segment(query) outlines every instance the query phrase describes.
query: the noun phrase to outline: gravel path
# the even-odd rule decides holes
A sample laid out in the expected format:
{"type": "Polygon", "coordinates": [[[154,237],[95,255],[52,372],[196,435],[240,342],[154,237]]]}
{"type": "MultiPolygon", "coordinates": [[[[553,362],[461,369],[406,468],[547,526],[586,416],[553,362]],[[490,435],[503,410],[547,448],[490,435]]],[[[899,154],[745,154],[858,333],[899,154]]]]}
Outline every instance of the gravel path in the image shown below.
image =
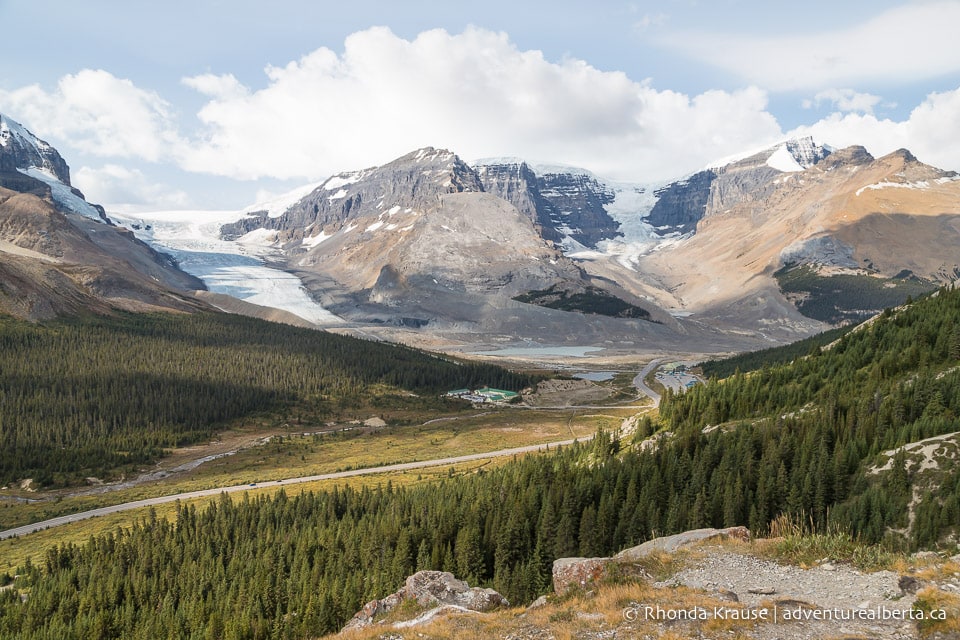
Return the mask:
{"type": "Polygon", "coordinates": [[[854,619],[875,612],[875,618],[910,611],[915,597],[901,590],[898,585],[899,575],[889,571],[863,573],[848,566],[825,563],[810,569],[803,569],[753,557],[705,547],[707,555],[657,586],[685,586],[704,590],[728,598],[734,593],[741,604],[754,608],[762,603],[777,605],[780,620],[774,624],[762,624],[750,634],[758,638],[793,640],[843,636],[870,638],[916,638],[916,627],[912,622],[902,619],[854,619]],[[799,609],[833,612],[833,620],[783,620],[799,609]]]}

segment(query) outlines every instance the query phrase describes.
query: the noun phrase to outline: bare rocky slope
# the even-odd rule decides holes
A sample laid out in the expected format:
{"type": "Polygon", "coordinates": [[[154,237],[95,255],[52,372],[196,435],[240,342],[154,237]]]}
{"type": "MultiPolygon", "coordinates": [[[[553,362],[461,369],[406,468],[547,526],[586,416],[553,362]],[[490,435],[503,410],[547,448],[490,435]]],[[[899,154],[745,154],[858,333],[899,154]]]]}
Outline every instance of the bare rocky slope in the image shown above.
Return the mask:
{"type": "Polygon", "coordinates": [[[187,311],[206,307],[188,292],[204,287],[201,282],[182,272],[167,258],[136,239],[130,232],[73,214],[64,214],[48,199],[0,188],[0,292],[0,311],[19,317],[35,320],[87,311],[103,313],[113,309],[140,311],[167,309],[187,311]]]}
{"type": "Polygon", "coordinates": [[[205,287],[202,282],[181,271],[168,256],[159,253],[135,237],[130,231],[108,224],[101,208],[86,202],[82,193],[70,186],[69,167],[56,150],[7,117],[0,115],[0,279],[0,311],[24,318],[41,319],[84,311],[103,313],[111,309],[138,310],[172,309],[184,311],[208,307],[189,293],[205,287]]]}
{"type": "MultiPolygon", "coordinates": [[[[547,340],[553,344],[605,341],[630,349],[642,341],[677,349],[694,337],[699,343],[712,344],[725,340],[723,334],[702,325],[685,326],[643,299],[605,278],[594,278],[543,235],[543,211],[533,205],[547,202],[546,190],[553,199],[553,211],[573,212],[577,202],[584,212],[603,200],[589,184],[574,180],[559,190],[559,177],[541,180],[523,167],[516,167],[519,178],[475,170],[449,151],[424,148],[380,167],[336,175],[278,216],[263,210],[222,228],[224,239],[264,238],[282,251],[284,268],[296,273],[327,309],[352,322],[417,329],[454,340],[547,340]],[[545,290],[562,291],[564,296],[595,295],[643,310],[648,318],[613,317],[564,311],[513,300],[521,294],[545,290]],[[488,191],[487,187],[509,197],[511,201],[488,191]]],[[[609,217],[598,216],[591,232],[598,237],[615,234],[609,217]]],[[[731,348],[749,348],[757,341],[739,337],[725,342],[731,348]]]]}
{"type": "MultiPolygon", "coordinates": [[[[960,261],[960,181],[956,175],[923,164],[903,149],[875,160],[861,147],[852,147],[835,152],[804,170],[783,174],[756,190],[732,198],[727,194],[711,192],[712,203],[697,224],[696,233],[662,251],[641,257],[637,270],[650,291],[664,306],[714,318],[722,325],[742,326],[742,321],[762,307],[786,306],[774,274],[784,267],[803,265],[824,276],[846,274],[886,280],[905,272],[933,283],[949,282],[957,276],[960,261]]],[[[772,315],[766,319],[770,325],[778,320],[772,315]]],[[[878,309],[864,309],[866,315],[878,309]]]]}
{"type": "Polygon", "coordinates": [[[599,242],[622,236],[618,222],[612,218],[606,209],[616,198],[614,191],[607,185],[587,172],[575,169],[548,168],[536,171],[523,161],[499,160],[478,163],[476,169],[485,190],[509,202],[537,225],[543,238],[561,246],[567,238],[587,247],[596,247],[599,242]]]}

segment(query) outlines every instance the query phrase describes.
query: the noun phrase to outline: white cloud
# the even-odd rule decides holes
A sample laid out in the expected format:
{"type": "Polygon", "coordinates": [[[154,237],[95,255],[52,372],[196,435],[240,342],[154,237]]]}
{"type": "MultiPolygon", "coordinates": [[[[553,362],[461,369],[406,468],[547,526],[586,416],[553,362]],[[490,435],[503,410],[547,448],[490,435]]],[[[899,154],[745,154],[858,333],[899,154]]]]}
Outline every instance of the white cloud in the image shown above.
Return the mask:
{"type": "MultiPolygon", "coordinates": [[[[265,177],[305,181],[382,163],[426,145],[451,149],[466,159],[506,155],[585,167],[608,178],[649,182],[671,179],[747,149],[760,149],[784,139],[780,125],[767,108],[767,92],[753,86],[736,92],[713,90],[692,96],[634,81],[621,72],[603,72],[578,59],[550,62],[538,51],[520,51],[505,34],[472,28],[454,36],[442,30],[427,31],[408,42],[384,28],[372,28],[347,37],[342,54],[323,47],[283,66],[268,67],[263,88],[244,87],[233,75],[205,74],[183,79],[184,84],[208,97],[189,135],[178,131],[168,103],[159,96],[103,71],[83,71],[63,78],[52,92],[33,85],[0,94],[4,109],[40,135],[110,159],[106,168],[75,171],[75,179],[95,202],[168,203],[184,195],[148,181],[137,169],[124,176],[116,160],[140,159],[160,163],[174,163],[187,171],[246,179],[265,177]]],[[[812,134],[833,145],[863,144],[877,154],[906,146],[923,160],[947,168],[960,168],[960,148],[942,141],[960,139],[960,91],[932,94],[903,122],[879,119],[871,113],[880,98],[850,89],[820,91],[815,99],[848,114],[837,113],[789,135],[812,134]]]]}
{"type": "Polygon", "coordinates": [[[224,98],[228,99],[245,97],[249,91],[231,74],[222,75],[208,74],[200,75],[182,79],[183,84],[192,88],[203,94],[216,98],[224,98]]]}
{"type": "Polygon", "coordinates": [[[766,94],[753,88],[731,93],[712,90],[694,98],[633,81],[621,72],[602,72],[579,60],[547,61],[539,51],[519,51],[504,34],[473,28],[454,36],[442,30],[426,31],[410,42],[383,28],[373,28],[348,36],[342,56],[323,47],[283,67],[267,67],[268,85],[260,90],[240,89],[232,77],[197,76],[184,82],[214,97],[197,114],[204,125],[201,143],[184,150],[181,160],[186,168],[243,178],[266,176],[313,178],[339,171],[381,163],[425,145],[448,148],[467,158],[508,155],[581,165],[614,177],[644,180],[664,178],[704,165],[710,158],[731,153],[745,144],[776,140],[781,129],[766,109],[766,94]]]}
{"type": "Polygon", "coordinates": [[[42,138],[54,137],[96,155],[121,158],[141,158],[156,162],[168,157],[173,147],[179,144],[168,103],[155,93],[138,88],[129,80],[117,78],[107,71],[87,69],[60,79],[55,91],[49,92],[35,84],[11,91],[0,91],[0,101],[8,113],[14,114],[42,138]]]}
{"type": "Polygon", "coordinates": [[[113,164],[108,164],[100,168],[82,167],[73,173],[73,184],[82,191],[90,202],[109,204],[111,208],[124,211],[165,209],[170,208],[184,208],[191,204],[189,198],[185,192],[164,185],[151,182],[142,171],[113,164]]]}
{"type": "Polygon", "coordinates": [[[669,19],[668,14],[662,13],[650,14],[645,14],[633,24],[634,29],[641,32],[653,28],[659,28],[665,26],[669,19]]]}
{"type": "Polygon", "coordinates": [[[817,93],[814,98],[803,103],[804,108],[818,108],[825,103],[831,104],[837,110],[843,112],[852,112],[873,113],[874,107],[881,102],[881,97],[872,94],[857,92],[851,89],[829,89],[817,93]]]}
{"type": "Polygon", "coordinates": [[[956,25],[960,24],[960,0],[942,0],[933,2],[913,2],[886,11],[853,27],[810,35],[783,35],[723,34],[704,32],[675,32],[664,34],[659,40],[662,46],[680,51],[704,62],[736,73],[750,82],[770,90],[820,89],[869,82],[917,81],[960,71],[960,50],[956,42],[956,25]]]}
{"type": "Polygon", "coordinates": [[[960,147],[943,142],[960,139],[960,88],[953,91],[931,94],[902,121],[878,118],[871,114],[836,113],[810,126],[804,126],[790,132],[790,136],[809,135],[838,147],[842,147],[856,144],[865,146],[874,156],[880,156],[901,148],[907,148],[923,162],[945,169],[960,170],[960,147]]]}

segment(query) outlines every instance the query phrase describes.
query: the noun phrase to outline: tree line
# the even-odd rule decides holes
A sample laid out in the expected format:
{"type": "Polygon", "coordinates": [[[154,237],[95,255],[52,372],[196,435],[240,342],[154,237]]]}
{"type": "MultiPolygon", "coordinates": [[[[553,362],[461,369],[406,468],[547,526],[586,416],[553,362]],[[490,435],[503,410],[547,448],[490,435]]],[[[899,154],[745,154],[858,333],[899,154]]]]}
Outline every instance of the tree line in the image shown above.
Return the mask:
{"type": "Polygon", "coordinates": [[[439,394],[452,388],[488,385],[517,390],[536,380],[492,365],[465,363],[410,348],[369,341],[227,314],[204,313],[187,315],[165,314],[67,318],[43,325],[0,316],[0,484],[31,477],[38,485],[64,485],[92,476],[110,476],[156,459],[164,449],[203,441],[236,419],[292,412],[316,424],[373,399],[381,406],[390,402],[390,389],[416,393],[425,408],[440,408],[439,394]]]}

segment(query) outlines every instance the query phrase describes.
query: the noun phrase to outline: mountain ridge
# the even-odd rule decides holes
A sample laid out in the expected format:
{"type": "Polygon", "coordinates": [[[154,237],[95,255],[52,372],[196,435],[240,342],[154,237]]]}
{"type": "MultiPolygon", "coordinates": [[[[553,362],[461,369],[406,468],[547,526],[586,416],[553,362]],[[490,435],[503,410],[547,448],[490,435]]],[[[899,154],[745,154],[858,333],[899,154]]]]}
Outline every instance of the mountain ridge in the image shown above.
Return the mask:
{"type": "Polygon", "coordinates": [[[0,311],[35,320],[85,312],[106,313],[113,309],[138,310],[166,309],[184,311],[206,308],[206,304],[192,298],[190,291],[205,288],[201,281],[182,272],[171,259],[140,240],[131,231],[109,224],[102,207],[88,203],[82,193],[70,185],[69,166],[52,146],[36,137],[16,121],[0,113],[0,264],[4,277],[0,285],[0,311]]]}

